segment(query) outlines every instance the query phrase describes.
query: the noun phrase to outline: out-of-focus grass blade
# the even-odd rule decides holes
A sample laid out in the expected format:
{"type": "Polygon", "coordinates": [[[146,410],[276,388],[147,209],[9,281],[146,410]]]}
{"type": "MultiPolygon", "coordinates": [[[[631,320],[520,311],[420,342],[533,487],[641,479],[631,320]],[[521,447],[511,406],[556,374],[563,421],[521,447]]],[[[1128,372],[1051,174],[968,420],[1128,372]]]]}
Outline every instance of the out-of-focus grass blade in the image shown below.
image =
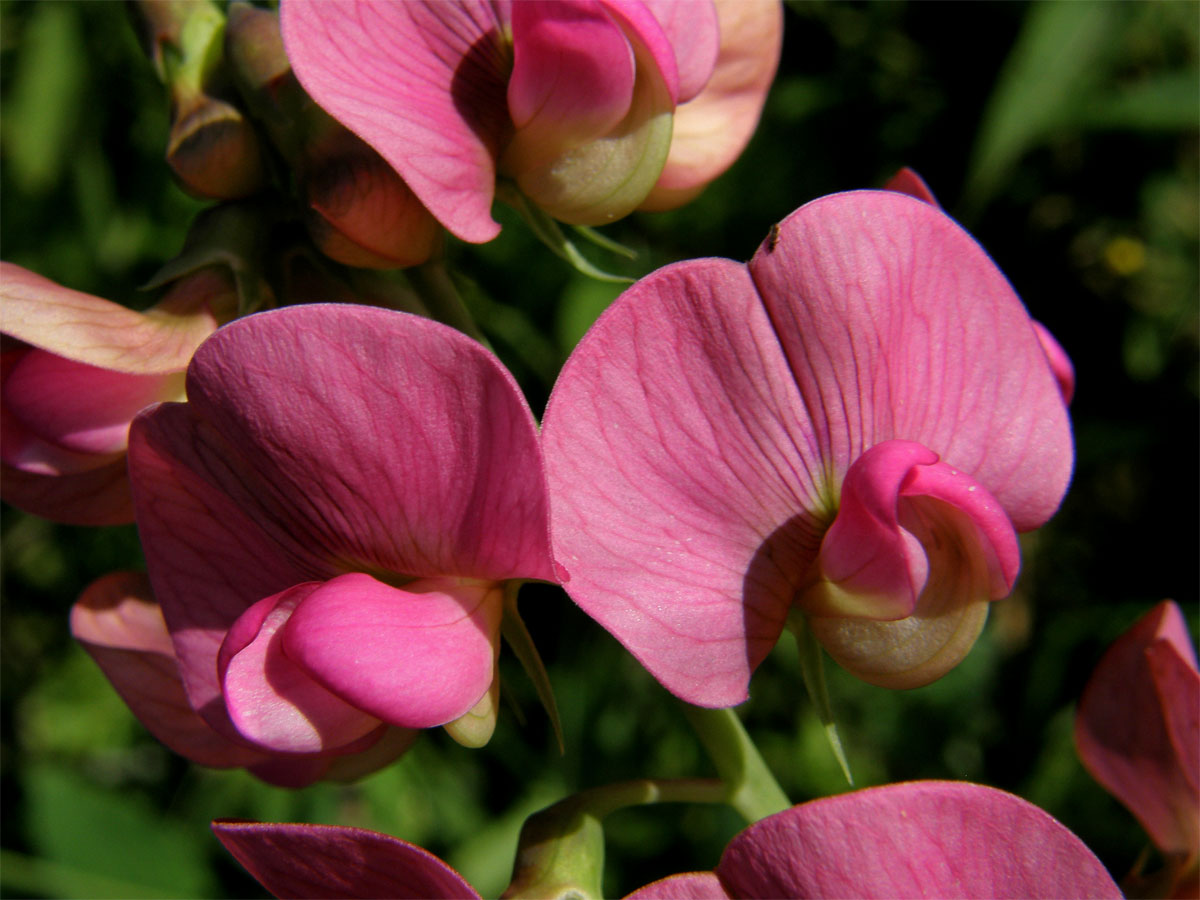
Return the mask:
{"type": "Polygon", "coordinates": [[[48,763],[31,767],[24,778],[28,831],[39,865],[26,870],[57,879],[67,874],[76,879],[76,887],[65,893],[50,890],[49,881],[42,887],[52,896],[209,896],[213,890],[205,849],[208,844],[181,823],[167,821],[135,792],[101,788],[68,770],[48,763]],[[121,886],[114,894],[100,892],[105,882],[121,886]],[[83,879],[94,879],[86,888],[83,879]]]}
{"type": "Polygon", "coordinates": [[[1061,125],[1075,122],[1081,104],[1103,75],[1103,58],[1122,11],[1120,5],[1090,0],[1051,0],[1031,5],[1019,37],[1004,66],[985,111],[964,190],[964,201],[970,211],[977,211],[994,194],[1013,165],[1032,146],[1061,125]]]}
{"type": "Polygon", "coordinates": [[[7,164],[12,166],[15,177],[32,195],[46,188],[57,179],[68,156],[75,152],[72,137],[79,111],[79,102],[86,75],[82,70],[86,57],[81,38],[77,11],[71,3],[35,4],[22,36],[17,66],[3,111],[3,143],[7,164]]]}
{"type": "Polygon", "coordinates": [[[1200,129],[1200,69],[1189,69],[1163,74],[1142,82],[1099,95],[1084,107],[1080,115],[1081,121],[1087,127],[1116,129],[1120,128],[1144,131],[1183,131],[1200,129]]]}

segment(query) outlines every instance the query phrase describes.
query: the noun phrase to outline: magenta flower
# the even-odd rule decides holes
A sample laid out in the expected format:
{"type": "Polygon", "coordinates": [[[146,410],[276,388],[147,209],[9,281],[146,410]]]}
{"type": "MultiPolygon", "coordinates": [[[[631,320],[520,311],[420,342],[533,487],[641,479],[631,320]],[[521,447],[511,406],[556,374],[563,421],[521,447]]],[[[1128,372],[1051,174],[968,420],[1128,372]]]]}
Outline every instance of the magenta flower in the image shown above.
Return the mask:
{"type": "Polygon", "coordinates": [[[1200,674],[1184,617],[1176,604],[1165,600],[1149,612],[1111,646],[1096,668],[1081,697],[1075,724],[1075,738],[1080,758],[1093,777],[1131,811],[1163,854],[1178,855],[1194,864],[1200,851],[1200,674]]]}
{"type": "Polygon", "coordinates": [[[803,614],[816,637],[839,663],[868,682],[906,688],[936,680],[963,658],[983,626],[990,601],[1008,595],[1020,566],[1016,533],[1038,527],[1056,510],[1070,478],[1073,450],[1066,408],[1030,318],[1002,274],[970,236],[934,206],[891,191],[862,191],[824,197],[801,208],[776,227],[748,265],[717,258],[667,266],[633,286],[604,314],[570,357],[550,398],[543,431],[556,558],[570,574],[564,586],[577,603],[615,636],[675,695],[702,706],[728,706],[746,700],[750,675],[777,640],[790,613],[803,614]]]}
{"type": "MultiPolygon", "coordinates": [[[[729,843],[715,871],[672,876],[635,891],[630,898],[687,900],[691,898],[1000,897],[1121,897],[1120,892],[1100,862],[1073,833],[1040,809],[1011,794],[978,785],[948,782],[912,782],[858,791],[796,806],[749,826],[729,843]]],[[[393,897],[459,898],[480,896],[461,876],[441,860],[418,847],[378,833],[345,827],[218,821],[212,827],[224,846],[270,891],[280,897],[388,898],[393,897]]]]}
{"type": "Polygon", "coordinates": [[[426,319],[367,307],[313,304],[255,315],[222,328],[199,349],[188,370],[188,404],[162,404],[135,419],[130,438],[130,470],[139,528],[154,594],[159,601],[188,702],[225,739],[272,754],[357,755],[390,728],[417,729],[447,724],[464,742],[485,742],[494,723],[498,637],[506,581],[556,578],[549,552],[546,491],[534,420],[512,378],[495,358],[469,337],[426,319]]]}
{"type": "Polygon", "coordinates": [[[605,0],[547,0],[384,3],[376,0],[349,3],[287,2],[281,15],[286,49],[297,77],[318,104],[380,152],[445,228],[464,240],[483,243],[500,231],[490,212],[498,177],[514,182],[522,193],[553,217],[576,224],[602,224],[625,215],[645,202],[662,209],[684,202],[733,163],[753,133],[778,61],[782,23],[781,7],[773,0],[676,3],[605,0]]]}
{"type": "Polygon", "coordinates": [[[1073,833],[1044,811],[1012,794],[975,784],[933,781],[889,785],[816,800],[763,819],[738,834],[725,849],[715,872],[674,875],[632,893],[629,900],[683,900],[707,898],[890,898],[927,897],[1030,898],[1122,897],[1120,891],[1096,856],[1073,833]]]}
{"type": "Polygon", "coordinates": [[[76,525],[108,525],[133,521],[125,457],[130,420],[140,409],[159,400],[183,399],[183,373],[196,347],[237,307],[231,279],[211,268],[180,280],[160,303],[143,313],[62,286],[16,265],[0,262],[0,329],[5,337],[2,359],[3,383],[0,408],[0,475],[4,500],[33,514],[76,525]]]}

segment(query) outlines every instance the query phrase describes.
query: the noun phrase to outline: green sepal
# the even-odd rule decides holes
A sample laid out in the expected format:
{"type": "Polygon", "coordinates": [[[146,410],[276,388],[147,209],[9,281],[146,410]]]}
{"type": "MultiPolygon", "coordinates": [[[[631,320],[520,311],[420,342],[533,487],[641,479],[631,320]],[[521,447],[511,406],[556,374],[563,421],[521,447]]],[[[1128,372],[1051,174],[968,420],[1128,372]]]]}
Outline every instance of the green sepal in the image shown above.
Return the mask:
{"type": "Polygon", "coordinates": [[[787,626],[796,638],[803,680],[833,753],[848,783],[854,785],[853,776],[837,728],[824,674],[824,650],[807,625],[803,614],[794,610],[788,617],[787,626]]]}
{"type": "Polygon", "coordinates": [[[508,581],[504,589],[504,610],[501,625],[502,636],[514,653],[532,682],[539,698],[550,720],[561,753],[565,753],[565,741],[553,689],[541,657],[518,611],[517,597],[522,581],[508,581]]]}
{"type": "MultiPolygon", "coordinates": [[[[636,279],[603,271],[588,260],[574,243],[564,234],[557,221],[527,199],[513,183],[505,181],[497,181],[496,196],[516,209],[536,237],[556,255],[568,262],[579,273],[597,280],[616,283],[631,283],[636,279]]],[[[625,256],[630,251],[622,247],[618,252],[625,256]]],[[[602,243],[589,236],[596,243],[602,243]]],[[[607,237],[601,240],[607,242],[607,237]]]]}

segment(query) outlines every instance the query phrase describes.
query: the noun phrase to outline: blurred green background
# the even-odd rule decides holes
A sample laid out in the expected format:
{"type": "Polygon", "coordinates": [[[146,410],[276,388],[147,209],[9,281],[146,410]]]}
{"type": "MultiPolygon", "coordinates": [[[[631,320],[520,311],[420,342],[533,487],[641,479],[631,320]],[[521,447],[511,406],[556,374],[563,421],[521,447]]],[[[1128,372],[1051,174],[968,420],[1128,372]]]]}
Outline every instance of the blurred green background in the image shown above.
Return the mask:
{"type": "MultiPolygon", "coordinates": [[[[834,669],[828,673],[849,757],[862,786],[912,778],[967,778],[1015,791],[1047,809],[1080,835],[1120,878],[1146,845],[1136,822],[1081,770],[1070,739],[1073,704],[1103,648],[1151,604],[1177,598],[1195,626],[1197,607],[1198,169],[1200,5],[1193,2],[1081,2],[1035,3],[797,3],[786,6],[784,59],[757,135],[743,159],[696,202],[675,214],[633,216],[605,232],[640,251],[631,275],[689,256],[750,257],[772,223],[819,194],[880,185],[902,165],[912,166],[991,254],[1036,317],[1054,332],[1077,365],[1078,389],[1072,409],[1078,450],[1073,487],[1058,517],[1026,542],[1023,577],[1014,597],[997,605],[983,639],[961,667],[929,688],[900,694],[868,687],[834,669]]],[[[491,745],[473,752],[431,732],[398,764],[355,785],[284,791],[240,773],[199,769],[170,754],[145,733],[67,632],[67,609],[85,585],[107,571],[141,565],[135,530],[61,527],[3,508],[0,895],[83,897],[264,896],[208,833],[208,821],[218,816],[360,825],[418,842],[457,866],[487,896],[507,884],[518,826],[526,814],[580,788],[628,778],[712,773],[672,698],[555,588],[527,586],[521,606],[550,669],[568,739],[561,757],[525,674],[504,655],[505,692],[525,714],[524,726],[506,709],[491,745]]],[[[166,99],[119,3],[0,3],[0,241],[4,258],[80,290],[141,307],[150,299],[136,288],[179,249],[198,204],[173,185],[161,160],[168,124],[166,99]]],[[[539,411],[563,357],[618,289],[576,276],[534,240],[515,217],[500,209],[505,232],[489,246],[451,248],[459,270],[479,287],[467,297],[479,320],[539,411]]],[[[743,720],[795,802],[846,789],[802,690],[794,646],[786,638],[755,677],[743,720]]],[[[729,809],[666,806],[622,812],[609,821],[607,889],[617,895],[670,872],[711,867],[741,822],[729,809]]]]}

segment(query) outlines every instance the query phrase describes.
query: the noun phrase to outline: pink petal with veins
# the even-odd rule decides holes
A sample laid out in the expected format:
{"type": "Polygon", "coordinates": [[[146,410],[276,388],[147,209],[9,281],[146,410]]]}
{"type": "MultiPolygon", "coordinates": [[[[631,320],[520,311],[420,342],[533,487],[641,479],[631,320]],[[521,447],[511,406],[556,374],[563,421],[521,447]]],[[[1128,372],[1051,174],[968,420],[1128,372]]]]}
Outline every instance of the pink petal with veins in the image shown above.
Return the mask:
{"type": "Polygon", "coordinates": [[[276,896],[298,898],[438,898],[480,898],[470,884],[440,859],[417,846],[380,833],[354,828],[324,825],[259,823],[231,820],[215,820],[211,827],[222,843],[259,882],[276,896]]]}
{"type": "Polygon", "coordinates": [[[757,822],[733,838],[716,870],[732,896],[743,898],[884,898],[949,897],[972,898],[1085,897],[1120,898],[1120,891],[1097,858],[1073,833],[1040,809],[1014,795],[979,785],[949,782],[913,782],[862,790],[805,803],[757,822]]]}
{"type": "MultiPolygon", "coordinates": [[[[138,375],[115,371],[81,363],[36,348],[27,352],[7,374],[3,386],[4,408],[41,439],[73,453],[101,455],[125,451],[130,421],[141,409],[153,403],[183,396],[183,372],[160,374],[138,375]]],[[[23,467],[5,454],[5,462],[23,467]]]]}
{"type": "MultiPolygon", "coordinates": [[[[683,104],[692,100],[705,88],[712,76],[723,40],[717,6],[710,0],[646,0],[641,5],[649,10],[661,28],[673,52],[674,62],[678,75],[678,86],[676,90],[676,103],[683,104]]],[[[617,7],[621,4],[605,0],[607,5],[617,7]]],[[[664,53],[660,68],[667,69],[664,53]]]]}
{"type": "Polygon", "coordinates": [[[1177,605],[1166,600],[1150,611],[1112,645],[1098,664],[1081,697],[1075,724],[1075,739],[1080,758],[1092,776],[1129,809],[1164,853],[1196,854],[1200,838],[1200,676],[1186,623],[1177,605]]]}
{"type": "Polygon", "coordinates": [[[404,578],[449,575],[492,581],[520,578],[558,580],[549,553],[546,493],[535,422],[511,376],[480,344],[445,326],[401,313],[357,306],[310,304],[247,317],[225,327],[199,350],[189,372],[187,405],[164,404],[139,416],[131,430],[130,469],[149,573],[169,626],[191,702],[217,730],[236,735],[225,714],[215,670],[218,651],[228,629],[252,604],[306,581],[324,582],[351,570],[404,578]]]}
{"type": "Polygon", "coordinates": [[[890,438],[914,441],[934,450],[949,465],[971,476],[998,500],[1019,532],[1038,527],[1057,509],[1070,477],[1074,452],[1066,410],[1027,313],[1007,281],[975,241],[951,219],[928,204],[894,192],[860,191],[821,198],[801,208],[778,226],[777,236],[762,246],[749,265],[808,408],[814,411],[814,446],[837,480],[868,447],[890,438]]]}
{"type": "Polygon", "coordinates": [[[190,706],[181,683],[170,638],[159,607],[153,600],[147,578],[137,573],[119,572],[104,576],[91,584],[72,608],[70,619],[71,632],[90,654],[136,716],[154,736],[176,752],[204,765],[223,767],[245,766],[266,761],[267,755],[239,742],[228,740],[212,729],[190,706]]]}
{"type": "Polygon", "coordinates": [[[183,371],[195,349],[218,325],[209,307],[223,304],[230,289],[226,278],[215,271],[205,274],[144,314],[97,297],[72,290],[13,264],[0,262],[0,329],[5,334],[68,359],[119,372],[144,375],[183,371]]]}
{"type": "Polygon", "coordinates": [[[698,872],[670,876],[651,883],[627,895],[625,900],[726,900],[731,897],[726,891],[717,875],[711,872],[698,872]]]}
{"type": "Polygon", "coordinates": [[[493,679],[503,595],[496,585],[444,578],[413,582],[396,589],[361,574],[346,574],[319,587],[301,602],[282,633],[287,657],[339,697],[391,724],[411,728],[435,727],[464,715],[483,696],[493,679]]]}
{"type": "Polygon", "coordinates": [[[732,705],[745,700],[749,674],[777,640],[800,580],[815,557],[822,532],[821,460],[796,436],[812,430],[769,320],[744,266],[718,259],[686,262],[664,268],[634,285],[605,313],[572,354],[557,381],[544,418],[543,437],[551,491],[555,554],[572,576],[566,586],[575,601],[621,641],[668,689],[695,704],[732,705]]]}
{"type": "MultiPolygon", "coordinates": [[[[782,44],[783,6],[775,0],[717,0],[715,8],[719,24],[719,50],[711,72],[700,93],[689,99],[681,84],[681,105],[676,108],[669,155],[660,177],[641,208],[655,211],[675,208],[685,203],[732,165],[745,148],[756,129],[778,65],[782,44]]],[[[673,15],[690,21],[696,4],[672,0],[650,4],[661,20],[667,17],[659,12],[664,7],[674,11],[673,15]]],[[[687,65],[681,62],[681,81],[688,86],[687,65]]]]}
{"type": "Polygon", "coordinates": [[[500,230],[490,213],[495,184],[495,160],[511,128],[505,98],[507,71],[501,33],[506,7],[483,2],[420,2],[384,3],[356,0],[342,3],[289,2],[282,5],[281,23],[287,54],[297,78],[315,101],[382,155],[393,166],[429,211],[460,239],[477,243],[493,239],[500,230]]]}

